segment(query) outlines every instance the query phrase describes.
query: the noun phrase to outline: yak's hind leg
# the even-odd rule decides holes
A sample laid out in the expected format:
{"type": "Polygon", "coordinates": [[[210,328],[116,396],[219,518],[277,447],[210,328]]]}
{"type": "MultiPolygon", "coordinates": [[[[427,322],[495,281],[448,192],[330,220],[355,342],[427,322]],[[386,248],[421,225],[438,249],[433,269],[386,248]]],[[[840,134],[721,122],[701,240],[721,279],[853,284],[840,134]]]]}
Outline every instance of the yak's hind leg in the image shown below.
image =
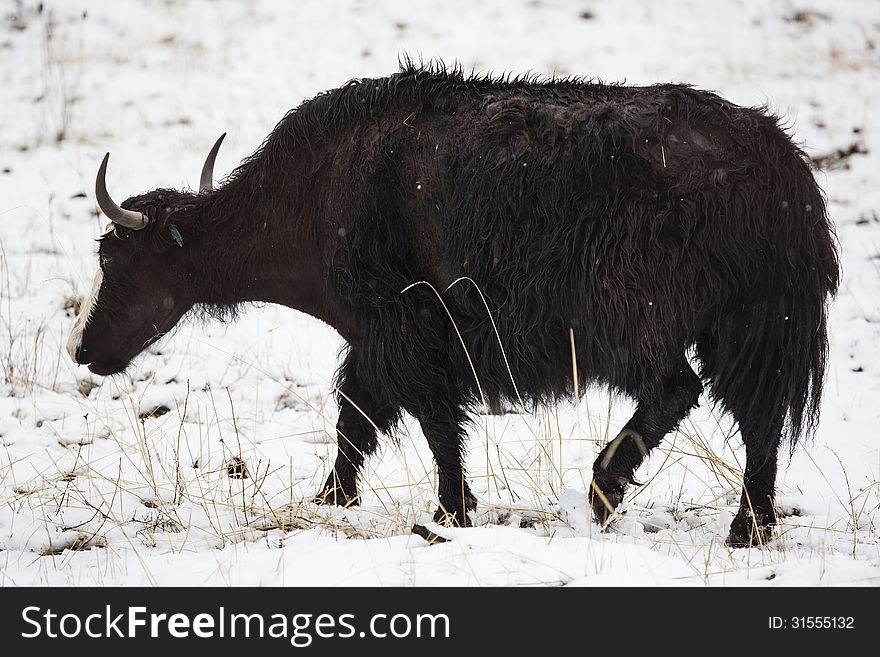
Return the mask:
{"type": "Polygon", "coordinates": [[[770,538],[771,528],[776,522],[774,504],[777,469],[777,456],[782,426],[757,427],[745,419],[737,417],[746,451],[746,463],[739,511],[732,522],[726,543],[732,547],[741,547],[760,546],[766,544],[770,538]]]}
{"type": "Polygon", "coordinates": [[[750,315],[733,317],[724,322],[724,331],[718,336],[697,342],[697,357],[703,362],[703,376],[711,382],[712,394],[734,418],[747,451],[740,506],[731,526],[726,543],[732,547],[761,546],[769,541],[776,518],[774,505],[777,458],[787,415],[795,410],[797,396],[803,395],[800,414],[809,405],[808,394],[814,395],[812,404],[817,404],[824,364],[824,318],[816,319],[806,301],[790,308],[773,299],[754,304],[750,315]],[[812,393],[802,392],[810,387],[812,377],[812,393]]]}
{"type": "Polygon", "coordinates": [[[315,498],[315,502],[345,506],[360,504],[357,481],[360,470],[367,456],[375,452],[378,445],[376,428],[383,432],[387,431],[399,416],[399,410],[376,399],[363,385],[358,376],[358,360],[355,350],[350,350],[340,368],[337,379],[339,414],[336,427],[337,431],[338,453],[333,469],[321,491],[315,498]]]}
{"type": "Polygon", "coordinates": [[[652,449],[659,445],[665,435],[675,429],[697,403],[702,389],[700,379],[686,362],[682,363],[666,375],[655,393],[650,395],[644,394],[637,399],[638,405],[634,415],[615,438],[606,445],[593,465],[593,479],[590,496],[595,518],[601,524],[605,523],[622,500],[628,484],[634,483],[634,473],[652,449]]]}

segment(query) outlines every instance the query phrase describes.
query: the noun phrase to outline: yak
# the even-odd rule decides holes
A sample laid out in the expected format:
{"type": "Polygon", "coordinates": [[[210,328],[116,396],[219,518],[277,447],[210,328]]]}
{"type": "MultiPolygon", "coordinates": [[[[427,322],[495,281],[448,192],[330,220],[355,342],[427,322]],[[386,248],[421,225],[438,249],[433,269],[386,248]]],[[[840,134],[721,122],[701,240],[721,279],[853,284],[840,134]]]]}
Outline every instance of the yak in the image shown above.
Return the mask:
{"type": "Polygon", "coordinates": [[[105,187],[108,152],[98,171],[95,198],[113,227],[99,239],[99,268],[92,291],[73,327],[68,346],[72,358],[100,376],[118,373],[194,308],[227,317],[247,301],[280,304],[315,316],[336,330],[347,344],[337,375],[339,455],[316,501],[342,505],[359,504],[358,474],[379,441],[407,413],[419,422],[439,470],[437,521],[466,526],[477,504],[464,475],[463,446],[471,410],[502,399],[534,409],[594,383],[635,400],[636,412],[595,460],[590,496],[595,519],[606,527],[645,458],[697,405],[705,384],[711,401],[735,419],[746,450],[741,502],[726,541],[733,547],[764,544],[775,521],[774,496],[778,452],[815,432],[828,353],[827,310],[839,280],[838,248],[823,196],[804,153],[768,109],[737,106],[716,94],[681,84],[630,86],[589,79],[465,74],[460,68],[404,62],[397,73],[378,79],[359,79],[314,97],[287,113],[258,148],[215,189],[212,180],[219,139],[204,164],[199,191],[158,189],[115,203],[105,187]]]}

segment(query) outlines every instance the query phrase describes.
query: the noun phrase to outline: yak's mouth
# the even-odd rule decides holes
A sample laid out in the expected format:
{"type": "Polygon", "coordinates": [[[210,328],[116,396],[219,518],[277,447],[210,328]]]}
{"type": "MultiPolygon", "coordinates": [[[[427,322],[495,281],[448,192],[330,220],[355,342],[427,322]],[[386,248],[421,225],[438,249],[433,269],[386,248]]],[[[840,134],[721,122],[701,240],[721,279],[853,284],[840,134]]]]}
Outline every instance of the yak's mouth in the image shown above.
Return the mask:
{"type": "Polygon", "coordinates": [[[123,372],[127,367],[130,362],[114,361],[108,361],[103,363],[94,362],[87,364],[88,370],[94,374],[101,376],[109,376],[123,372]]]}
{"type": "Polygon", "coordinates": [[[149,333],[145,334],[143,328],[139,328],[135,334],[125,342],[130,348],[122,351],[130,355],[124,356],[112,355],[105,357],[99,355],[93,358],[88,358],[87,351],[82,354],[85,362],[77,361],[79,364],[86,365],[91,373],[101,376],[109,376],[123,372],[135,358],[151,345],[165,336],[169,330],[161,331],[156,328],[157,325],[168,325],[173,326],[177,321],[171,321],[176,313],[170,313],[163,321],[153,324],[149,333]]]}

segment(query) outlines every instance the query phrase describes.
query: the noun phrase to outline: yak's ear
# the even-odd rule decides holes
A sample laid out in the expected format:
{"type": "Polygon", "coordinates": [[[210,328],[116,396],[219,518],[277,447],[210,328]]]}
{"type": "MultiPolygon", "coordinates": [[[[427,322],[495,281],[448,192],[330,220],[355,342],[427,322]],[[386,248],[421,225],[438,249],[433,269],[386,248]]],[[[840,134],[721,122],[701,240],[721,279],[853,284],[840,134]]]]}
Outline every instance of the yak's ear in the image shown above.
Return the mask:
{"type": "Polygon", "coordinates": [[[175,224],[169,224],[169,231],[173,240],[179,247],[183,248],[183,239],[181,234],[175,224]]]}

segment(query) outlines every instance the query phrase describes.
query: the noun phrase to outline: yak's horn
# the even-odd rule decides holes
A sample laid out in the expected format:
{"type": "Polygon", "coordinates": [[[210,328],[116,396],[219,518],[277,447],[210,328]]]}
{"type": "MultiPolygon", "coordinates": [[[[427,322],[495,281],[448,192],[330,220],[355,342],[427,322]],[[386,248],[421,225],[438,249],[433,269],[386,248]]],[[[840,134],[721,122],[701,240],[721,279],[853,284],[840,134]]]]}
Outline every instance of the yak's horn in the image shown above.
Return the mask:
{"type": "Polygon", "coordinates": [[[123,209],[113,201],[107,190],[105,177],[109,154],[108,152],[104,157],[98,172],[96,182],[96,198],[99,207],[111,222],[134,230],[139,230],[146,227],[149,221],[143,213],[123,209]]]}
{"type": "Polygon", "coordinates": [[[200,180],[199,193],[207,193],[213,191],[213,170],[216,157],[220,147],[227,133],[223,133],[215,143],[208,155],[202,169],[200,180]]]}

